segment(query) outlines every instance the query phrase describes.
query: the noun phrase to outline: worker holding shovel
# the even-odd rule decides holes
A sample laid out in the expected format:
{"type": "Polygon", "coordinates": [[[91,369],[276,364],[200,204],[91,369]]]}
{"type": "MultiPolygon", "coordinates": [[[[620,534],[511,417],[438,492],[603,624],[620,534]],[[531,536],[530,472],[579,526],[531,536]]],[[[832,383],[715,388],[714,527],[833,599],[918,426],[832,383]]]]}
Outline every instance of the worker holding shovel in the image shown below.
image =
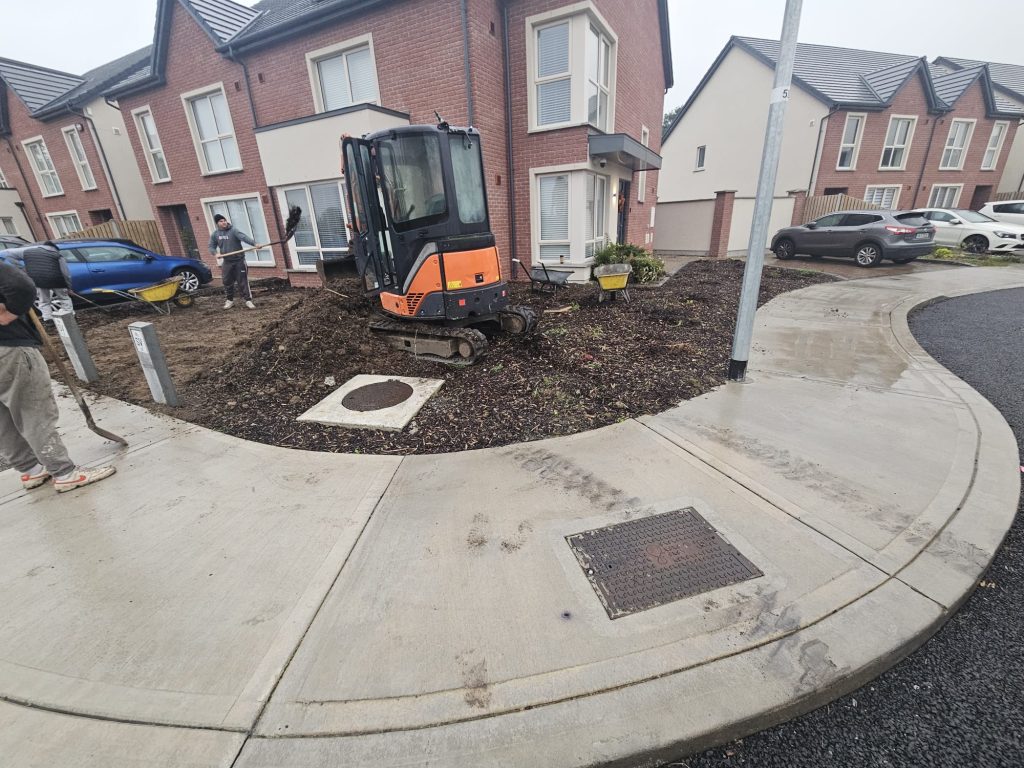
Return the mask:
{"type": "Polygon", "coordinates": [[[36,298],[36,286],[25,272],[0,260],[0,456],[20,472],[22,485],[27,491],[40,486],[52,478],[56,492],[64,492],[102,480],[116,472],[113,466],[90,468],[77,467],[70,458],[56,428],[59,414],[51,387],[47,365],[39,349],[43,341],[28,315],[36,298]]]}
{"type": "Polygon", "coordinates": [[[218,263],[222,268],[222,278],[226,299],[223,309],[229,309],[233,306],[236,288],[244,299],[246,308],[255,310],[248,278],[247,266],[242,248],[242,242],[252,247],[257,245],[250,236],[233,227],[229,220],[220,213],[213,217],[217,229],[211,233],[209,244],[209,254],[216,257],[219,249],[218,263]]]}

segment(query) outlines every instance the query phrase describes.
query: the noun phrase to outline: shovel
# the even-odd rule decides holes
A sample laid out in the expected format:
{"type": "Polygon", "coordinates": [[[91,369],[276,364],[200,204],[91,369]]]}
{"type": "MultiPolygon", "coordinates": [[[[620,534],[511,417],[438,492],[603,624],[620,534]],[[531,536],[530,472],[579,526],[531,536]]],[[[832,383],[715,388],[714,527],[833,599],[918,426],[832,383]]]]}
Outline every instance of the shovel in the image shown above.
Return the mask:
{"type": "Polygon", "coordinates": [[[69,373],[49,336],[34,309],[30,309],[28,313],[43,343],[54,362],[64,382],[71,391],[77,403],[84,415],[89,429],[103,438],[127,446],[129,445],[126,439],[103,429],[96,424],[86,403],[80,391],[69,373]]]}
{"type": "Polygon", "coordinates": [[[280,240],[265,243],[252,246],[235,251],[216,255],[219,263],[221,259],[265,248],[286,242],[293,237],[298,227],[302,214],[301,208],[297,206],[292,206],[289,210],[289,214],[286,224],[286,229],[284,238],[280,240]]]}

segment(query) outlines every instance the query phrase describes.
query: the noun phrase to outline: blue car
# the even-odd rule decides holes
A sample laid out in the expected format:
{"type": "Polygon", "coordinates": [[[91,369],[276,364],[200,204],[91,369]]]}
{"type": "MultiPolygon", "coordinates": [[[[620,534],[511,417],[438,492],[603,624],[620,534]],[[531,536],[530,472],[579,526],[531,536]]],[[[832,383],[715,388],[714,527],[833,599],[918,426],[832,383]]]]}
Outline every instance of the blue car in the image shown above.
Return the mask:
{"type": "Polygon", "coordinates": [[[65,255],[71,277],[73,291],[82,295],[88,295],[99,288],[123,290],[151,285],[175,275],[180,275],[182,279],[181,288],[185,291],[194,291],[213,280],[211,270],[199,260],[161,255],[125,240],[84,240],[63,240],[52,243],[65,255]]]}

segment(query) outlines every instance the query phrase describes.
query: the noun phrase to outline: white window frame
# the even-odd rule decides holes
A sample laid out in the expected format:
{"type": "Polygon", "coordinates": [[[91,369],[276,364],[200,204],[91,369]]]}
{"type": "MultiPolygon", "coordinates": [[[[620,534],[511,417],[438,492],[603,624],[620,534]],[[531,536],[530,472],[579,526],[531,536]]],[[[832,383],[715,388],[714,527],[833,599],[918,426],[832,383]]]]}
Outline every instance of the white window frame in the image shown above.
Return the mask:
{"type": "Polygon", "coordinates": [[[316,245],[300,248],[296,243],[294,238],[288,242],[288,253],[292,269],[298,271],[316,271],[316,264],[300,264],[299,257],[299,251],[316,251],[321,253],[325,250],[350,252],[350,249],[324,248],[321,243],[320,234],[315,218],[316,213],[309,188],[311,184],[319,184],[333,182],[337,183],[339,190],[343,223],[347,233],[350,222],[344,178],[316,181],[300,184],[292,184],[278,189],[278,199],[282,210],[288,210],[288,204],[286,193],[290,191],[302,190],[306,197],[307,205],[303,207],[303,216],[309,216],[316,245]]]}
{"type": "Polygon", "coordinates": [[[153,184],[160,184],[170,182],[172,178],[166,154],[163,149],[159,133],[151,107],[147,104],[131,111],[136,130],[150,171],[153,184]],[[143,123],[143,118],[146,114],[151,119],[158,146],[154,148],[150,144],[148,135],[143,123]],[[168,174],[166,178],[159,177],[157,169],[156,158],[157,153],[161,156],[168,174]]]}
{"type": "MultiPolygon", "coordinates": [[[[375,85],[375,98],[368,102],[353,102],[351,106],[368,103],[381,104],[379,77],[372,34],[366,34],[306,53],[305,58],[313,98],[315,113],[322,113],[327,111],[323,95],[323,90],[318,66],[321,61],[339,56],[345,56],[367,46],[373,64],[375,85]]],[[[349,77],[347,57],[345,59],[345,71],[349,86],[349,96],[351,99],[351,81],[349,77]]]]}
{"type": "MultiPolygon", "coordinates": [[[[594,182],[595,214],[593,222],[594,227],[590,232],[586,231],[586,214],[584,210],[584,254],[588,260],[609,242],[608,223],[608,215],[611,198],[611,178],[607,175],[595,173],[591,171],[584,174],[585,193],[584,200],[584,206],[586,206],[591,180],[594,182]],[[604,189],[603,210],[603,219],[597,215],[599,190],[598,184],[603,184],[604,189]],[[588,249],[591,253],[587,254],[588,249]]],[[[570,177],[570,207],[571,205],[571,189],[572,185],[570,177]]],[[[570,249],[571,247],[572,233],[570,229],[570,249]]]]}
{"type": "Polygon", "coordinates": [[[984,153],[981,165],[980,170],[985,171],[993,171],[997,169],[999,159],[1010,125],[1009,121],[996,121],[993,125],[992,131],[984,153]],[[996,131],[1001,126],[1002,130],[997,143],[994,147],[991,140],[996,136],[996,131]],[[986,158],[990,152],[993,152],[991,164],[986,164],[986,158]]]}
{"type": "Polygon", "coordinates": [[[77,127],[73,125],[62,128],[62,133],[74,166],[80,181],[83,191],[97,190],[97,183],[77,127]],[[79,149],[81,152],[79,157],[79,149]]]}
{"type": "MultiPolygon", "coordinates": [[[[646,195],[647,171],[643,170],[638,173],[638,191],[637,200],[641,203],[645,203],[646,195]]],[[[641,125],[641,144],[645,147],[649,147],[650,139],[650,129],[645,125],[641,125]]]]}
{"type": "MultiPolygon", "coordinates": [[[[213,197],[201,198],[200,201],[207,224],[207,235],[205,240],[196,240],[201,253],[208,253],[206,247],[210,234],[217,228],[213,220],[214,215],[211,210],[211,204],[235,201],[255,200],[264,219],[264,227],[269,235],[269,224],[266,219],[261,196],[258,192],[249,192],[213,197]]],[[[250,251],[246,253],[245,258],[248,266],[259,267],[276,267],[276,261],[272,247],[268,247],[257,251],[250,251]],[[266,251],[269,255],[269,260],[260,260],[258,255],[266,251]]],[[[231,225],[236,226],[256,241],[251,225],[247,230],[244,224],[231,220],[231,225]]]]}
{"type": "Polygon", "coordinates": [[[3,173],[2,169],[0,169],[0,189],[9,189],[11,188],[6,179],[3,173]]]}
{"type": "Polygon", "coordinates": [[[592,263],[593,259],[586,256],[586,177],[588,173],[606,177],[606,200],[604,222],[604,236],[607,242],[614,242],[616,229],[618,182],[631,177],[627,174],[608,173],[608,168],[601,169],[597,163],[584,162],[557,166],[530,168],[531,257],[534,264],[558,265],[563,262],[553,258],[540,259],[540,244],[566,244],[564,240],[541,242],[540,237],[541,228],[540,205],[540,177],[565,174],[569,177],[568,196],[569,223],[568,255],[563,263],[568,267],[580,268],[592,263]]]}
{"type": "Polygon", "coordinates": [[[706,145],[699,145],[696,152],[694,172],[704,171],[706,167],[706,145]]]}
{"type": "MultiPolygon", "coordinates": [[[[610,45],[608,83],[608,118],[607,133],[615,130],[618,39],[617,34],[599,11],[592,0],[582,0],[554,10],[529,16],[525,21],[527,78],[528,132],[533,133],[589,124],[586,96],[588,78],[586,70],[586,42],[591,26],[606,37],[610,45]],[[537,38],[539,30],[569,21],[569,41],[570,119],[564,122],[539,125],[537,121],[538,114],[537,95],[537,38]]],[[[549,82],[564,79],[566,75],[560,74],[551,76],[539,82],[549,82]]]]}
{"type": "Polygon", "coordinates": [[[67,236],[69,233],[81,231],[83,228],[81,220],[76,210],[52,212],[46,214],[47,219],[54,234],[56,239],[60,239],[67,236]],[[66,219],[74,216],[74,219],[77,223],[77,227],[68,229],[65,225],[65,231],[62,232],[58,227],[56,222],[59,220],[66,224],[66,219]]]}
{"type": "Polygon", "coordinates": [[[0,216],[0,234],[3,234],[17,236],[21,236],[15,225],[14,221],[14,217],[0,216]]]}
{"type": "MultiPolygon", "coordinates": [[[[531,197],[535,200],[537,208],[536,225],[534,230],[536,233],[533,263],[541,263],[545,261],[542,255],[543,246],[565,246],[568,252],[567,261],[572,262],[572,236],[574,228],[574,217],[573,175],[571,171],[555,171],[553,172],[535,174],[531,184],[531,197]],[[566,224],[567,238],[555,240],[541,240],[541,214],[540,210],[541,190],[540,191],[542,179],[561,176],[566,176],[567,200],[567,219],[566,224]]],[[[560,259],[555,263],[563,263],[560,259]]],[[[552,263],[549,259],[547,263],[552,263]]]]}
{"type": "Polygon", "coordinates": [[[605,133],[612,132],[608,128],[614,128],[614,114],[610,111],[611,103],[611,78],[612,58],[614,54],[614,46],[609,36],[599,27],[591,22],[587,29],[584,48],[584,83],[585,89],[584,96],[585,100],[589,98],[587,94],[593,86],[597,88],[598,100],[596,122],[590,120],[589,104],[587,110],[587,118],[588,124],[605,133]],[[596,36],[598,61],[598,80],[591,79],[590,73],[586,71],[586,51],[592,36],[596,36]],[[601,112],[600,97],[602,93],[606,96],[606,109],[604,115],[604,124],[601,123],[601,112]],[[606,67],[601,53],[603,45],[608,51],[608,61],[606,67]]]}
{"type": "Polygon", "coordinates": [[[933,184],[932,188],[929,194],[927,208],[944,208],[949,209],[958,207],[964,184],[960,183],[958,184],[933,184]],[[957,189],[952,203],[946,204],[939,204],[936,200],[936,192],[940,189],[953,189],[957,189]]]}
{"type": "Polygon", "coordinates": [[[962,170],[967,156],[977,120],[958,118],[950,121],[949,131],[940,159],[939,170],[962,170]],[[954,136],[954,132],[958,124],[963,124],[967,126],[964,136],[964,144],[959,148],[950,144],[954,136]],[[946,163],[946,154],[959,151],[957,164],[950,165],[946,163]]]}
{"type": "Polygon", "coordinates": [[[868,199],[869,192],[873,190],[884,190],[893,189],[895,190],[891,205],[889,210],[897,209],[900,195],[902,189],[902,185],[892,184],[882,184],[878,185],[866,185],[864,196],[864,201],[878,205],[883,205],[883,203],[878,203],[868,199]]]}
{"type": "Polygon", "coordinates": [[[917,116],[913,115],[891,115],[890,120],[886,128],[886,132],[883,138],[883,149],[880,157],[878,171],[905,171],[916,127],[917,120],[917,116]],[[908,129],[905,145],[900,145],[896,144],[890,145],[885,143],[888,139],[889,134],[895,120],[910,120],[910,125],[908,129]],[[894,149],[902,147],[903,153],[900,166],[884,166],[884,160],[886,151],[890,149],[894,149]]]}
{"type": "Polygon", "coordinates": [[[243,164],[241,158],[241,148],[238,142],[237,133],[234,128],[227,93],[222,81],[180,95],[183,107],[192,137],[202,176],[210,176],[231,173],[243,170],[243,164]],[[193,101],[219,93],[223,96],[231,125],[231,132],[219,134],[215,139],[202,140],[193,110],[193,101]],[[207,163],[203,145],[213,141],[223,141],[229,138],[234,141],[236,150],[239,156],[239,166],[218,170],[210,170],[207,163]]]}
{"type": "Polygon", "coordinates": [[[45,139],[40,135],[22,141],[22,144],[34,173],[43,198],[50,198],[64,195],[64,190],[50,154],[46,145],[45,139]],[[38,168],[30,147],[38,142],[41,146],[51,168],[42,170],[38,168]],[[48,176],[52,175],[52,179],[58,191],[51,193],[47,192],[44,180],[44,173],[48,176]]]}
{"type": "Polygon", "coordinates": [[[867,118],[867,113],[847,113],[842,132],[839,138],[840,142],[836,166],[836,171],[852,171],[856,170],[861,142],[863,136],[867,118]],[[851,118],[859,119],[859,125],[853,144],[845,143],[845,139],[851,118]],[[840,165],[842,159],[843,151],[847,148],[852,148],[851,164],[847,166],[840,165]]]}

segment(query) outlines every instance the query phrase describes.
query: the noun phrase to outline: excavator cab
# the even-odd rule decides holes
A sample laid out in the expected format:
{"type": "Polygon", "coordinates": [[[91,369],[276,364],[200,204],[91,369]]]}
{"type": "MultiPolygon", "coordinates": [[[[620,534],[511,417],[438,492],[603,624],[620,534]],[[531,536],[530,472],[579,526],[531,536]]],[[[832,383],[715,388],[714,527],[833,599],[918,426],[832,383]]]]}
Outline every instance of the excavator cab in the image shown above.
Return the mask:
{"type": "Polygon", "coordinates": [[[455,128],[441,121],[436,125],[405,126],[371,134],[361,139],[343,138],[342,147],[355,262],[368,295],[379,297],[380,307],[392,322],[374,323],[371,330],[388,336],[392,343],[419,355],[462,364],[473,361],[487,343],[480,331],[470,331],[467,326],[493,322],[509,333],[529,333],[537,323],[532,312],[526,307],[509,307],[509,292],[501,273],[499,255],[490,225],[479,133],[474,128],[455,128]]]}

